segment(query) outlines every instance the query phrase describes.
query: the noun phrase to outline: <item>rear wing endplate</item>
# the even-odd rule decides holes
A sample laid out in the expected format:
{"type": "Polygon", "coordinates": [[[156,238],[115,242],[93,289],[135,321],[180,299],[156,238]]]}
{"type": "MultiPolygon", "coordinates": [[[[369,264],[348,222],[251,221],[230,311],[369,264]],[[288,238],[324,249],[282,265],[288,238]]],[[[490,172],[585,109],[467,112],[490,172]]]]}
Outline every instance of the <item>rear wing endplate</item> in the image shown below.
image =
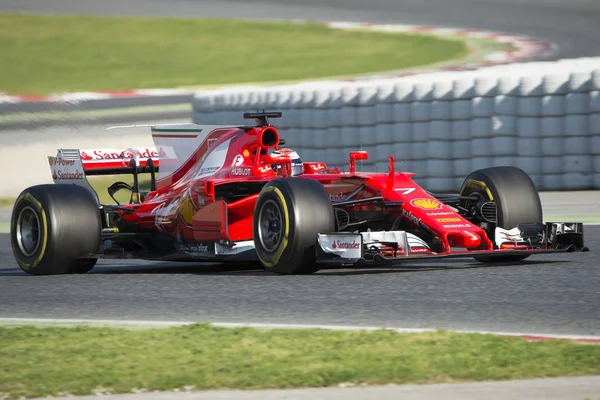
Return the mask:
{"type": "Polygon", "coordinates": [[[80,153],[78,149],[58,149],[56,156],[48,156],[48,160],[51,176],[55,184],[73,184],[83,187],[92,193],[98,204],[100,202],[97,194],[87,180],[85,170],[81,158],[80,153]]]}
{"type": "Polygon", "coordinates": [[[160,161],[156,148],[148,147],[146,148],[108,149],[59,149],[56,156],[48,156],[48,161],[52,178],[55,184],[73,184],[81,186],[89,190],[98,199],[97,194],[87,180],[87,176],[131,174],[135,176],[140,173],[151,173],[154,182],[154,176],[158,171],[160,161]]]}

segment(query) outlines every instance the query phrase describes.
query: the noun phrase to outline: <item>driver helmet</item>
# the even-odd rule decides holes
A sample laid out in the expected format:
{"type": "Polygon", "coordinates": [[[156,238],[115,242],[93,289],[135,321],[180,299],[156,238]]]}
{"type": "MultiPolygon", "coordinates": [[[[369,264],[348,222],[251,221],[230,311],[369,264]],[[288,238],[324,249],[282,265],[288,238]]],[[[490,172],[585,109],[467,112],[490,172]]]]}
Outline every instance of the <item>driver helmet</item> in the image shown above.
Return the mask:
{"type": "MultiPolygon", "coordinates": [[[[303,163],[299,155],[293,149],[283,148],[273,151],[270,156],[275,159],[282,157],[289,157],[291,161],[292,167],[292,176],[300,176],[303,172],[303,163]]],[[[282,167],[282,164],[275,164],[271,167],[276,171],[280,171],[282,167]]]]}

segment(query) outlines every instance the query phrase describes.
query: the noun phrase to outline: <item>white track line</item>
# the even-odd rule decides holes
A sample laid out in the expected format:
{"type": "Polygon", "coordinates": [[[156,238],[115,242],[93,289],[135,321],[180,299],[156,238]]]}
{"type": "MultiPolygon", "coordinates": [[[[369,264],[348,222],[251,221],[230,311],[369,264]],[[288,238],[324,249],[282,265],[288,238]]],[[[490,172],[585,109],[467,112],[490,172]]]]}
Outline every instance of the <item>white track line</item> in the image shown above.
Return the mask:
{"type": "Polygon", "coordinates": [[[391,330],[400,333],[423,333],[444,330],[458,333],[477,334],[488,334],[501,336],[520,337],[538,340],[553,340],[560,339],[583,342],[600,343],[600,336],[594,335],[579,335],[536,333],[493,331],[437,329],[427,328],[407,328],[389,327],[346,325],[297,324],[254,323],[221,322],[199,321],[167,321],[123,320],[67,319],[23,318],[0,318],[0,324],[17,324],[21,325],[30,324],[76,324],[111,325],[150,327],[161,327],[182,326],[201,323],[208,323],[214,326],[232,328],[245,327],[261,329],[315,329],[360,331],[391,330]]]}

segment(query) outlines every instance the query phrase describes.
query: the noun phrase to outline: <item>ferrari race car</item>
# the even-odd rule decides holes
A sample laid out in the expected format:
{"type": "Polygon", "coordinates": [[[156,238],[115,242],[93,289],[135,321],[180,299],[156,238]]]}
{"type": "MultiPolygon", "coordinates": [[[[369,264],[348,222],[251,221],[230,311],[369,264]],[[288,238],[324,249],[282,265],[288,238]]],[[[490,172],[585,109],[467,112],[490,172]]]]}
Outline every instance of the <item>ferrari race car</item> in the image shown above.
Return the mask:
{"type": "Polygon", "coordinates": [[[248,126],[156,125],[151,127],[155,149],[100,150],[62,149],[48,159],[54,184],[29,187],[20,194],[12,212],[11,239],[14,255],[20,267],[30,274],[86,273],[93,268],[99,258],[160,260],[169,261],[238,262],[263,267],[278,274],[308,274],[323,268],[388,264],[392,266],[403,260],[427,260],[446,257],[471,257],[482,262],[519,261],[532,255],[585,250],[582,223],[564,222],[543,222],[540,198],[531,180],[523,170],[509,166],[488,168],[476,171],[467,176],[458,194],[433,194],[413,182],[414,173],[396,172],[394,157],[389,157],[388,172],[376,173],[356,172],[356,161],[367,159],[368,153],[360,151],[350,152],[348,172],[329,167],[323,162],[304,162],[292,149],[286,149],[277,129],[269,123],[269,118],[282,117],[280,112],[245,113],[244,118],[256,121],[248,126]],[[117,181],[107,189],[111,197],[121,189],[130,192],[129,204],[100,204],[98,196],[87,180],[87,176],[133,174],[133,185],[117,181]],[[150,183],[149,191],[139,189],[142,173],[150,183]]]}

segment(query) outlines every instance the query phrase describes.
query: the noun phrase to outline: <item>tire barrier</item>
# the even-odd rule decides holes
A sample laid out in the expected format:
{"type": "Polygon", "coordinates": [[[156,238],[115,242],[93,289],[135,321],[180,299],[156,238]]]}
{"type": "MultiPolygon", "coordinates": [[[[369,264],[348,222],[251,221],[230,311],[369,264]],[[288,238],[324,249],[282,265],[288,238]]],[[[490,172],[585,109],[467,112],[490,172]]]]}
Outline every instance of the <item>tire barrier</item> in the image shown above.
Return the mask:
{"type": "Polygon", "coordinates": [[[536,62],[493,66],[471,71],[430,73],[400,78],[376,79],[353,82],[314,82],[270,87],[250,86],[195,93],[193,100],[193,121],[200,124],[245,124],[242,112],[260,109],[281,110],[284,117],[274,122],[288,146],[296,149],[305,161],[325,161],[328,165],[348,170],[348,151],[363,149],[369,152],[369,159],[363,162],[364,170],[386,171],[388,155],[395,155],[398,169],[417,173],[416,181],[434,191],[456,191],[467,174],[474,170],[491,166],[508,165],[520,167],[531,176],[538,190],[600,189],[600,58],[582,58],[545,62],[536,62]]]}

